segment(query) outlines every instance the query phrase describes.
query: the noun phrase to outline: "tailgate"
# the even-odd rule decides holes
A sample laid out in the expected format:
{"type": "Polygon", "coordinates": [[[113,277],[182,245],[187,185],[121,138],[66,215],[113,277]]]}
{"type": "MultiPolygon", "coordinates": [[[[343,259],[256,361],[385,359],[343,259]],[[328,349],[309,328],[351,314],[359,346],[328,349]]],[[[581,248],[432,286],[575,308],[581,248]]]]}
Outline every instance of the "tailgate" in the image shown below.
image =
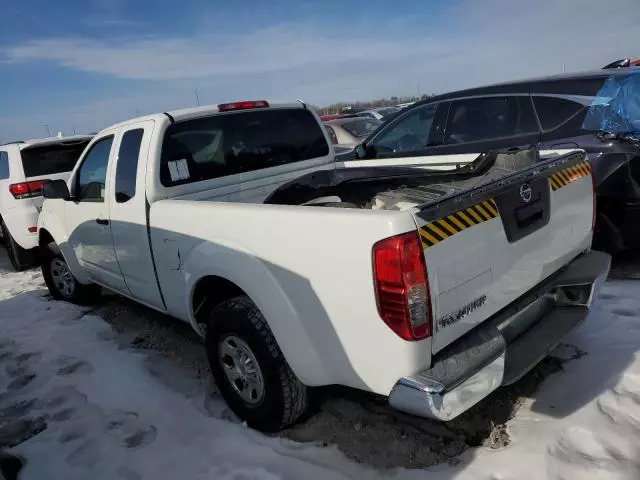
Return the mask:
{"type": "Polygon", "coordinates": [[[433,322],[433,349],[435,353],[524,294],[590,246],[592,233],[593,195],[590,164],[581,150],[538,163],[494,182],[447,197],[422,207],[415,217],[423,244],[431,291],[433,322]]]}

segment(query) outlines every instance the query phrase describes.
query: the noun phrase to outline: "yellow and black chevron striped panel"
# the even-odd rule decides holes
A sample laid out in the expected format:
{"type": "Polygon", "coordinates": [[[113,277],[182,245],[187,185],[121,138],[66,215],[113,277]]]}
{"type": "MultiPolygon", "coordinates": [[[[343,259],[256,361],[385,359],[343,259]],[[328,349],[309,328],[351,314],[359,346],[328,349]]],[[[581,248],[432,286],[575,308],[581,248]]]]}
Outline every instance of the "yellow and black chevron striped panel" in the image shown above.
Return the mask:
{"type": "Polygon", "coordinates": [[[495,200],[492,198],[461,210],[457,211],[440,219],[432,221],[421,227],[419,231],[423,246],[425,249],[434,245],[466,229],[489,220],[499,217],[498,209],[495,200]]]}
{"type": "Polygon", "coordinates": [[[587,161],[583,161],[572,167],[570,167],[555,173],[549,177],[549,180],[552,190],[555,191],[567,185],[580,178],[591,175],[591,164],[587,161]]]}

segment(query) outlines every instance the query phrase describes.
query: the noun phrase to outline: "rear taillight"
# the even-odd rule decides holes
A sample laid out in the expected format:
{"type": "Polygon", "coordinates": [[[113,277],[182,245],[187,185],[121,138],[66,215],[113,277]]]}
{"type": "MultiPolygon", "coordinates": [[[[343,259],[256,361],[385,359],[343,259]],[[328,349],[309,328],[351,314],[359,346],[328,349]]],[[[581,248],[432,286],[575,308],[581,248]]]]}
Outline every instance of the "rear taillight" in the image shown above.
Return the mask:
{"type": "Polygon", "coordinates": [[[423,250],[420,240],[417,233],[412,232],[385,239],[375,244],[373,248],[373,258],[376,296],[379,314],[384,321],[397,335],[406,340],[419,340],[430,336],[432,332],[431,319],[430,296],[423,250]]]}
{"type": "Polygon", "coordinates": [[[230,103],[220,104],[218,106],[218,110],[221,112],[225,112],[230,111],[251,109],[260,108],[265,108],[269,107],[268,101],[260,100],[258,101],[243,101],[230,103]]]}
{"type": "Polygon", "coordinates": [[[46,180],[36,180],[38,181],[25,182],[13,184],[9,185],[9,190],[13,197],[17,199],[29,198],[33,197],[42,196],[43,192],[43,186],[46,180]]]}

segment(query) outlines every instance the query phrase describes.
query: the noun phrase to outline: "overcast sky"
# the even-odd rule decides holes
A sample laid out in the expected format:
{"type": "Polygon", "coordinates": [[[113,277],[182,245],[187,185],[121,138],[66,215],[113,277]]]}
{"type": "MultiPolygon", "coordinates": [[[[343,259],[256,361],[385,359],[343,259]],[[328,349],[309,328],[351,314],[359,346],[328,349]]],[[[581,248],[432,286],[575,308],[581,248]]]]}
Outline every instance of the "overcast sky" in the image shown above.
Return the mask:
{"type": "Polygon", "coordinates": [[[2,0],[3,25],[0,29],[0,141],[46,136],[46,124],[53,133],[91,132],[135,115],[195,105],[195,88],[202,104],[244,99],[302,100],[320,105],[338,101],[366,100],[386,96],[434,93],[526,77],[599,68],[615,59],[640,56],[640,0],[394,0],[241,0],[237,1],[181,0],[2,0]]]}

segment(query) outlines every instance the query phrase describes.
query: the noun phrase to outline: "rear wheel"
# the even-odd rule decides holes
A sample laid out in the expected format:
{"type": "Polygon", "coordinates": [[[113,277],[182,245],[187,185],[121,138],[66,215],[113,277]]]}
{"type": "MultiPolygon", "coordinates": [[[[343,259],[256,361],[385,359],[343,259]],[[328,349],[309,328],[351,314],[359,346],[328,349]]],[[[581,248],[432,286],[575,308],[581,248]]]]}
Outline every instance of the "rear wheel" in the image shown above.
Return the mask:
{"type": "Polygon", "coordinates": [[[52,243],[41,248],[42,266],[42,273],[46,284],[52,296],[59,300],[63,300],[82,305],[86,305],[92,303],[98,299],[101,293],[101,287],[94,284],[85,285],[78,282],[55,243],[52,243]]]}
{"type": "Polygon", "coordinates": [[[287,427],[296,422],[305,412],[308,406],[308,391],[291,370],[263,316],[253,302],[247,296],[238,296],[219,305],[212,310],[207,328],[205,343],[210,366],[215,380],[222,395],[231,409],[252,428],[267,432],[275,432],[287,427]]]}
{"type": "Polygon", "coordinates": [[[34,251],[24,249],[18,244],[14,240],[4,222],[0,222],[0,227],[2,230],[2,237],[9,260],[16,271],[23,271],[35,264],[35,258],[34,251]]]}

